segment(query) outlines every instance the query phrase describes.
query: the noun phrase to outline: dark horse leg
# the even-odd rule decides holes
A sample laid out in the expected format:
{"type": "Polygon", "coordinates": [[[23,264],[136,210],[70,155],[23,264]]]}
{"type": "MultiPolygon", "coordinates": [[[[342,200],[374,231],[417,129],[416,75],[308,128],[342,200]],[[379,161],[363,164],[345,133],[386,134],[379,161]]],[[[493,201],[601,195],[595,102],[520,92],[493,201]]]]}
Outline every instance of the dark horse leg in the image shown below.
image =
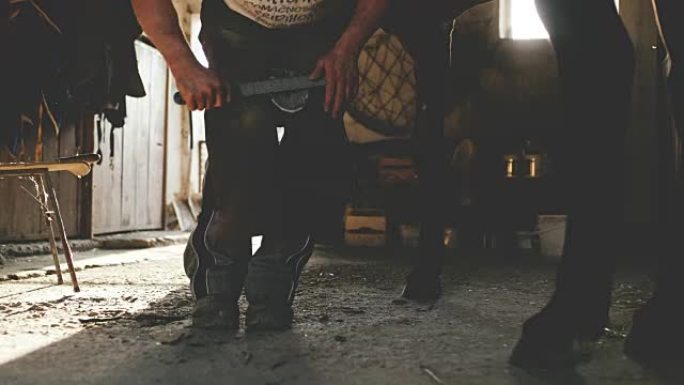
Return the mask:
{"type": "MultiPolygon", "coordinates": [[[[681,297],[684,292],[684,259],[682,252],[684,245],[681,239],[684,229],[684,180],[678,155],[682,151],[676,150],[667,154],[668,158],[664,160],[667,176],[660,232],[662,238],[659,243],[660,249],[659,264],[654,295],[644,306],[635,313],[633,325],[625,344],[625,351],[630,357],[645,363],[670,359],[684,359],[684,331],[682,327],[684,320],[681,297]]],[[[680,21],[684,15],[684,3],[678,0],[655,0],[654,4],[662,40],[665,44],[671,60],[671,70],[668,77],[670,95],[669,112],[674,118],[673,126],[677,147],[681,146],[682,132],[684,125],[684,80],[682,72],[684,57],[684,24],[680,21]]]]}
{"type": "Polygon", "coordinates": [[[449,38],[451,20],[472,7],[493,0],[439,0],[428,6],[415,0],[399,0],[394,2],[383,27],[400,38],[415,61],[417,82],[418,113],[414,136],[414,140],[419,179],[419,199],[421,227],[421,235],[420,246],[412,261],[413,268],[406,280],[406,285],[402,295],[406,298],[420,300],[436,300],[441,294],[441,286],[440,277],[444,261],[444,246],[443,242],[445,219],[443,215],[446,204],[444,190],[447,165],[443,127],[445,108],[445,80],[448,76],[450,55],[449,38]]]}
{"type": "MultiPolygon", "coordinates": [[[[673,125],[681,141],[684,125],[684,25],[681,21],[684,16],[684,2],[673,0],[657,0],[653,2],[656,8],[661,35],[671,59],[671,71],[668,77],[670,96],[669,111],[674,118],[673,125]]],[[[666,211],[663,215],[665,220],[663,226],[668,233],[667,237],[670,241],[663,257],[656,289],[656,296],[677,296],[684,293],[684,280],[681,275],[684,271],[681,266],[684,260],[676,251],[682,251],[684,244],[677,239],[683,229],[682,219],[684,214],[683,195],[684,189],[681,170],[675,170],[672,184],[665,207],[666,211]],[[667,249],[675,251],[667,253],[667,249]],[[671,210],[672,206],[676,210],[671,210]],[[675,266],[674,270],[671,266],[675,266]]]]}
{"type": "Polygon", "coordinates": [[[400,38],[415,61],[417,82],[418,114],[414,136],[415,150],[419,179],[419,194],[421,219],[421,235],[420,246],[412,261],[413,268],[406,280],[406,285],[402,294],[405,298],[419,300],[436,300],[441,294],[441,285],[440,278],[444,257],[444,246],[443,241],[445,221],[444,213],[446,204],[444,193],[447,164],[443,126],[445,110],[445,80],[448,76],[450,55],[449,41],[451,20],[474,6],[491,0],[438,0],[429,6],[414,0],[396,0],[382,27],[395,34],[400,38]]]}
{"type": "Polygon", "coordinates": [[[447,163],[443,152],[444,80],[448,73],[449,56],[448,31],[444,30],[443,15],[439,15],[436,9],[430,9],[413,1],[396,1],[383,27],[398,36],[414,59],[416,67],[418,104],[418,116],[413,140],[419,176],[421,236],[420,246],[417,253],[413,258],[413,270],[407,278],[407,283],[402,295],[406,298],[418,300],[435,300],[441,295],[440,273],[442,269],[444,249],[443,242],[444,220],[443,215],[443,180],[447,163]]]}
{"type": "Polygon", "coordinates": [[[511,357],[511,364],[523,367],[566,367],[574,364],[572,348],[575,341],[598,339],[607,323],[618,243],[616,236],[623,215],[622,180],[623,139],[627,124],[634,64],[633,48],[612,0],[537,0],[537,7],[550,36],[558,61],[560,79],[563,90],[567,127],[562,127],[552,148],[556,167],[567,196],[568,230],[563,258],[557,273],[555,290],[548,306],[525,322],[522,335],[511,357]]]}

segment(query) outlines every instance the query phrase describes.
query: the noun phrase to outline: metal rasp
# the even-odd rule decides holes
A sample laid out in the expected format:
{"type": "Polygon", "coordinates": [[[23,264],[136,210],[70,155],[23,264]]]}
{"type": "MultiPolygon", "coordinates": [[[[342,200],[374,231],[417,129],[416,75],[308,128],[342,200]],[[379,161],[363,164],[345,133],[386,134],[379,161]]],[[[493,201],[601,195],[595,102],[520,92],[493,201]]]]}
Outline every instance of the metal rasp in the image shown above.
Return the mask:
{"type": "MultiPolygon", "coordinates": [[[[291,92],[325,87],[325,79],[314,80],[310,80],[308,76],[299,76],[297,77],[277,78],[265,80],[237,83],[230,89],[234,90],[237,89],[240,97],[249,97],[263,95],[272,95],[285,92],[291,92]]],[[[186,104],[179,92],[174,93],[174,102],[181,105],[186,104]]]]}

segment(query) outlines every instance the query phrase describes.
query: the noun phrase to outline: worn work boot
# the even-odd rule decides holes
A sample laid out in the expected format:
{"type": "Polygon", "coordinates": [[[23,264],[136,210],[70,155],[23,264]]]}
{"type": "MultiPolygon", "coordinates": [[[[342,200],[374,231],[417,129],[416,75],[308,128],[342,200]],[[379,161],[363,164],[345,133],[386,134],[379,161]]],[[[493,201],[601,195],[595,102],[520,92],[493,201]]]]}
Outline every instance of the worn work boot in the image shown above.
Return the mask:
{"type": "Polygon", "coordinates": [[[198,299],[195,304],[192,316],[193,327],[204,329],[212,329],[235,330],[239,329],[239,309],[237,303],[234,299],[228,297],[216,295],[208,295],[198,299]]]}
{"type": "Polygon", "coordinates": [[[206,296],[198,298],[195,307],[193,314],[193,326],[200,328],[215,329],[213,328],[234,329],[239,328],[239,315],[238,300],[242,292],[245,273],[245,269],[241,264],[226,265],[216,265],[206,270],[206,296]]]}
{"type": "Polygon", "coordinates": [[[246,286],[246,293],[249,304],[246,315],[246,327],[248,331],[285,330],[291,328],[294,314],[292,307],[299,278],[304,267],[313,253],[313,241],[308,237],[296,247],[262,247],[253,257],[249,264],[246,286]]]}

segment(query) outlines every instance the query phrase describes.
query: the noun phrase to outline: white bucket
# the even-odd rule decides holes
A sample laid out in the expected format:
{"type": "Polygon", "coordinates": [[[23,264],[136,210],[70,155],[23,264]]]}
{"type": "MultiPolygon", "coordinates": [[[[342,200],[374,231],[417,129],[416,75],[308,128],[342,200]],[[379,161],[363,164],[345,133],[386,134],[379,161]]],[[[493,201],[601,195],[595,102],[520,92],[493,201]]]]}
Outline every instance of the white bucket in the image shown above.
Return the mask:
{"type": "Polygon", "coordinates": [[[406,224],[399,224],[399,233],[401,241],[401,246],[408,248],[414,248],[419,246],[420,240],[420,227],[416,225],[406,224]]]}
{"type": "Polygon", "coordinates": [[[539,215],[537,219],[537,223],[540,251],[541,255],[559,259],[562,255],[565,239],[567,216],[563,215],[539,215]]]}

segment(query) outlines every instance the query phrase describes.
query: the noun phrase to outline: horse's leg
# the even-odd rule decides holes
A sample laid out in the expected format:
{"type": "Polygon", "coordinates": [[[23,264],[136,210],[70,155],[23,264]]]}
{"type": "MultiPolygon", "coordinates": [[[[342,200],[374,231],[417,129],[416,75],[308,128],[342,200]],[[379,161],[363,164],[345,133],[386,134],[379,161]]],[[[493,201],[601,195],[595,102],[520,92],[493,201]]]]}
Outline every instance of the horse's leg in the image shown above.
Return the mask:
{"type": "Polygon", "coordinates": [[[522,337],[511,356],[511,363],[520,366],[564,366],[572,364],[572,345],[575,340],[593,340],[599,337],[607,321],[615,259],[618,243],[615,237],[623,215],[622,180],[623,139],[627,124],[634,64],[634,53],[626,31],[617,13],[613,0],[537,0],[537,7],[548,31],[556,53],[563,92],[567,126],[562,128],[552,149],[555,168],[567,195],[568,230],[563,258],[557,274],[555,291],[548,305],[525,323],[522,337]]]}
{"type": "Polygon", "coordinates": [[[444,80],[448,74],[449,53],[448,34],[437,12],[424,9],[420,6],[413,10],[417,1],[397,2],[386,27],[400,38],[415,61],[417,81],[418,109],[417,123],[414,137],[419,180],[419,197],[421,229],[421,238],[419,250],[413,258],[413,270],[407,278],[407,283],[402,295],[406,298],[428,300],[437,299],[441,293],[440,276],[443,264],[444,247],[443,242],[445,219],[443,215],[444,209],[444,181],[447,163],[444,151],[443,121],[444,117],[444,80]]]}
{"type": "MultiPolygon", "coordinates": [[[[675,149],[664,156],[666,164],[660,166],[667,171],[664,187],[665,196],[662,205],[659,250],[659,266],[654,294],[647,304],[635,313],[633,326],[625,345],[626,353],[638,360],[668,359],[684,357],[681,347],[684,342],[684,332],[681,327],[684,320],[681,309],[681,295],[684,291],[684,259],[681,254],[684,247],[680,237],[684,228],[684,203],[681,198],[684,193],[684,176],[681,169],[680,150],[675,149]]],[[[665,44],[671,60],[672,69],[668,79],[670,95],[669,111],[673,115],[676,132],[679,136],[675,142],[680,148],[684,123],[684,80],[681,73],[684,62],[684,24],[681,20],[684,16],[684,3],[678,0],[654,0],[658,24],[662,40],[665,44]]]]}
{"type": "MultiPolygon", "coordinates": [[[[654,0],[654,6],[661,38],[665,44],[671,60],[671,72],[668,81],[671,98],[669,106],[674,119],[674,124],[679,134],[679,138],[681,142],[684,125],[684,55],[684,24],[682,20],[684,16],[684,3],[676,0],[654,0]]],[[[683,176],[680,169],[678,175],[673,175],[675,179],[670,187],[667,202],[665,206],[665,225],[662,232],[667,233],[661,269],[658,279],[658,285],[656,295],[665,296],[671,294],[684,292],[684,281],[679,276],[684,270],[682,264],[684,260],[675,251],[681,251],[683,245],[678,240],[678,235],[683,226],[682,219],[684,212],[684,206],[681,202],[681,194],[684,190],[683,176]]]]}

